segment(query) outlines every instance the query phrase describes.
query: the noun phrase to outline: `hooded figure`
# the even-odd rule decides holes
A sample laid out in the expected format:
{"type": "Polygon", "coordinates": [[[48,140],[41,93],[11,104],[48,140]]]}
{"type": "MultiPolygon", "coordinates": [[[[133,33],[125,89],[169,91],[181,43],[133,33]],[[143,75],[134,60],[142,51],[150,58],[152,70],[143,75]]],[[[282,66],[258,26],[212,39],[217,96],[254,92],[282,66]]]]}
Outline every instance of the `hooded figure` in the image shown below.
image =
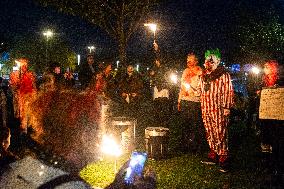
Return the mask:
{"type": "Polygon", "coordinates": [[[276,86],[279,79],[279,65],[277,61],[275,60],[269,60],[271,61],[267,61],[264,65],[264,70],[263,68],[264,73],[263,78],[263,86],[266,87],[271,87],[276,86]]]}
{"type": "Polygon", "coordinates": [[[207,141],[210,147],[210,151],[208,155],[209,161],[214,163],[218,160],[221,167],[220,171],[227,171],[228,165],[228,157],[229,153],[228,144],[228,128],[230,109],[233,104],[233,89],[230,76],[223,66],[219,66],[220,62],[221,55],[218,49],[214,50],[210,50],[206,51],[205,56],[205,70],[201,78],[201,100],[202,116],[204,124],[206,131],[207,141]]]}
{"type": "Polygon", "coordinates": [[[12,89],[13,93],[14,113],[15,117],[20,119],[21,123],[21,129],[23,132],[27,132],[28,120],[28,113],[29,105],[32,101],[36,94],[35,77],[33,73],[34,72],[29,71],[28,68],[29,64],[28,63],[28,59],[22,58],[17,61],[19,65],[19,71],[12,72],[10,75],[10,85],[12,89]]]}

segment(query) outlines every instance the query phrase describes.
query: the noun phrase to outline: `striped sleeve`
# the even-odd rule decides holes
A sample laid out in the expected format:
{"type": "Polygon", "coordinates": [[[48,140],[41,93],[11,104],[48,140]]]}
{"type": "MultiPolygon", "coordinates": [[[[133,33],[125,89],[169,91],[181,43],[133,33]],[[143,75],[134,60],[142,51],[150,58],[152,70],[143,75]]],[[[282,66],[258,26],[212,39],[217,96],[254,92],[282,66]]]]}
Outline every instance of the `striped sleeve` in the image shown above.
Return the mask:
{"type": "Polygon", "coordinates": [[[230,75],[228,74],[230,73],[225,73],[223,76],[223,84],[222,88],[223,94],[223,107],[229,109],[232,107],[234,102],[233,101],[233,94],[234,96],[233,88],[230,75]]]}

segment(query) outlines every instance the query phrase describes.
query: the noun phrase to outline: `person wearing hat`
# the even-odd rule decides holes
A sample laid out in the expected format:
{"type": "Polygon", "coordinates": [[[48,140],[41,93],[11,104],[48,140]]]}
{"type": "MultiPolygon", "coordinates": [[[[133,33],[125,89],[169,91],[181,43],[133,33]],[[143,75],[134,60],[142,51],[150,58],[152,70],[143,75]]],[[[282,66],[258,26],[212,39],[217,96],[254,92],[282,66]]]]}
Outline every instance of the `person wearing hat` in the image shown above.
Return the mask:
{"type": "Polygon", "coordinates": [[[209,162],[204,163],[215,163],[218,161],[221,168],[220,171],[223,172],[227,172],[229,167],[228,160],[229,155],[228,142],[228,125],[229,121],[230,109],[233,105],[233,88],[230,75],[223,66],[219,65],[221,56],[219,49],[214,50],[210,50],[206,51],[205,56],[205,69],[203,74],[201,78],[200,89],[201,87],[201,102],[202,116],[204,124],[206,131],[207,141],[209,145],[210,149],[208,156],[209,162]]]}

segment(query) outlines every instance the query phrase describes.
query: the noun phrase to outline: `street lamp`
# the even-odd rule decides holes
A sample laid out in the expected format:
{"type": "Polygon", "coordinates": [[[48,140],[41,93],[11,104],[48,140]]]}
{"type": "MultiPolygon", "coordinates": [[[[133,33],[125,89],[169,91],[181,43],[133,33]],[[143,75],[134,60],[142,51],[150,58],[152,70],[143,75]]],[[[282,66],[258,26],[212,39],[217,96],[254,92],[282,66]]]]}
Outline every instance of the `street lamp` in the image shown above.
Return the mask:
{"type": "Polygon", "coordinates": [[[89,52],[91,54],[93,50],[94,52],[95,48],[94,46],[88,46],[89,52]]]}
{"type": "Polygon", "coordinates": [[[43,32],[44,37],[46,37],[46,65],[48,61],[48,43],[49,39],[55,34],[50,30],[47,30],[43,32]]]}
{"type": "Polygon", "coordinates": [[[81,57],[79,53],[77,56],[77,64],[80,65],[81,57]]]}
{"type": "Polygon", "coordinates": [[[50,38],[55,34],[50,30],[46,30],[48,31],[44,31],[43,34],[47,39],[48,42],[49,39],[50,38]]]}

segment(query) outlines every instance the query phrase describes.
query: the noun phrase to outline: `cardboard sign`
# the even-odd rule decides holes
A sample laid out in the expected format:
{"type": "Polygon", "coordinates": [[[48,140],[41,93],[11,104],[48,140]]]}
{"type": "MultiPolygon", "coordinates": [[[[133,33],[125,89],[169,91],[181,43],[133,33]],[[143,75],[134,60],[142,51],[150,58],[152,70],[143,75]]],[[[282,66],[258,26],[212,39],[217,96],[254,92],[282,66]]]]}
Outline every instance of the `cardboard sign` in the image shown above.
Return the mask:
{"type": "Polygon", "coordinates": [[[262,89],[261,94],[259,112],[259,118],[262,119],[269,119],[280,120],[284,120],[284,88],[264,88],[266,89],[262,89]]]}

